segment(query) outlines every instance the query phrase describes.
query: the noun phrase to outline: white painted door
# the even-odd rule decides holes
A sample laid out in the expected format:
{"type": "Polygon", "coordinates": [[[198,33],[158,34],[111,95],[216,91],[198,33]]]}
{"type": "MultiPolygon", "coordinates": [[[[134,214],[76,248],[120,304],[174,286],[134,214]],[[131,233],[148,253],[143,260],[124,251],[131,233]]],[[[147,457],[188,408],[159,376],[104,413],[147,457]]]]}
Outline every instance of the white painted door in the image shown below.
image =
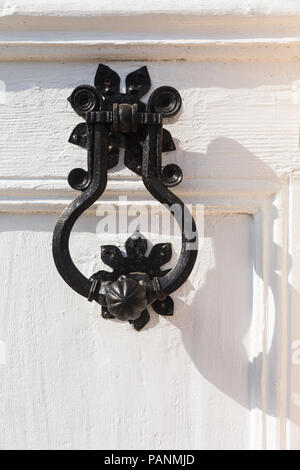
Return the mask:
{"type": "MultiPolygon", "coordinates": [[[[299,300],[300,278],[300,192],[299,113],[300,94],[299,35],[300,7],[296,1],[191,1],[144,1],[141,5],[128,1],[0,1],[0,78],[1,82],[0,183],[0,261],[1,284],[0,307],[0,449],[300,449],[300,341],[299,300]],[[102,320],[99,307],[76,295],[60,278],[53,263],[51,249],[52,233],[60,212],[77,194],[67,186],[68,171],[86,164],[86,153],[68,144],[68,137],[79,119],[65,101],[77,84],[91,84],[99,62],[109,64],[123,78],[146,62],[154,87],[166,84],[177,88],[183,96],[183,110],[177,120],[167,125],[176,141],[177,151],[166,155],[168,163],[176,162],[184,170],[184,182],[175,190],[186,203],[205,206],[203,237],[196,266],[188,282],[175,295],[175,316],[169,319],[152,314],[149,326],[139,334],[128,325],[102,320]]],[[[72,254],[79,268],[88,276],[101,268],[100,244],[115,244],[122,248],[129,233],[98,234],[96,211],[90,211],[77,223],[72,239],[72,254]]],[[[96,207],[116,201],[119,196],[128,196],[128,204],[135,202],[152,207],[154,203],[139,179],[121,164],[110,176],[108,190],[96,207]]],[[[159,230],[144,234],[153,242],[172,241],[175,249],[173,265],[181,245],[159,230]]]]}

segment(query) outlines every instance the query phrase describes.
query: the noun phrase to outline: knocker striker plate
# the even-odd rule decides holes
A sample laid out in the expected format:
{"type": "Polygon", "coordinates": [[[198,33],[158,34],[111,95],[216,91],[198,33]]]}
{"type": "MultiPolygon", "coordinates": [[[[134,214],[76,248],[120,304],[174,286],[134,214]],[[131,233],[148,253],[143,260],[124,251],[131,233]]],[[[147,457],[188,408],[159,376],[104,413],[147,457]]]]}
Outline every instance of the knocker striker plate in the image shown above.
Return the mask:
{"type": "Polygon", "coordinates": [[[58,270],[62,277],[75,291],[89,300],[98,302],[102,307],[102,316],[130,322],[137,330],[141,330],[150,320],[148,308],[151,305],[156,313],[168,316],[173,315],[174,303],[170,295],[186,281],[194,266],[197,256],[197,235],[195,222],[181,200],[168,189],[177,185],[182,181],[183,175],[181,169],[173,163],[162,168],[162,153],[175,150],[175,145],[171,135],[163,126],[163,119],[173,116],[179,112],[182,104],[178,91],[171,87],[163,86],[154,91],[146,104],[140,100],[152,87],[147,68],[144,66],[126,76],[126,93],[120,93],[120,76],[106,65],[99,65],[95,79],[95,87],[81,86],[76,88],[69,99],[74,110],[85,122],[78,124],[71,134],[69,142],[87,150],[87,170],[77,168],[71,171],[68,180],[71,187],[81,192],[80,196],[64,211],[55,228],[53,240],[53,255],[58,270]],[[182,249],[175,268],[168,270],[161,270],[162,266],[169,262],[172,256],[172,249],[169,243],[155,245],[146,257],[148,242],[139,232],[128,239],[125,246],[126,255],[113,245],[102,247],[101,254],[102,261],[113,270],[96,272],[89,280],[75,266],[69,253],[69,237],[76,221],[105,191],[107,183],[107,172],[118,164],[121,147],[125,150],[124,162],[127,167],[141,177],[146,188],[152,196],[164,205],[168,206],[182,229],[182,249]],[[174,206],[180,207],[181,211],[173,211],[174,206]]]}

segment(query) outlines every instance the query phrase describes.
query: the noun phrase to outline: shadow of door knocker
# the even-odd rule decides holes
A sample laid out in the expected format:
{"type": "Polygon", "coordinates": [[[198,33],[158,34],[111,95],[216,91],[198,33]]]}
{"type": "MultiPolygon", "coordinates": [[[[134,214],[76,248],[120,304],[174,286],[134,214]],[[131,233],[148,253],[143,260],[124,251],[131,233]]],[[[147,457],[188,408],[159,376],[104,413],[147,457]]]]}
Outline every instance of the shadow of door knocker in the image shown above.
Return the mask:
{"type": "Polygon", "coordinates": [[[147,68],[143,66],[126,77],[126,93],[120,93],[120,76],[106,65],[99,65],[95,79],[95,88],[90,86],[80,86],[75,89],[69,100],[76,113],[86,121],[75,128],[70,138],[71,143],[87,149],[87,170],[75,169],[69,174],[68,181],[73,189],[81,191],[81,195],[68,206],[61,216],[54,230],[53,243],[53,254],[56,266],[61,276],[72,289],[89,300],[98,302],[102,307],[102,316],[130,322],[139,331],[147,324],[150,318],[147,306],[151,305],[157,314],[169,316],[173,315],[174,303],[170,295],[182,286],[193,270],[198,252],[198,238],[195,222],[192,215],[182,202],[169,188],[177,185],[182,181],[183,175],[181,169],[176,165],[172,164],[162,167],[162,154],[176,149],[170,133],[163,126],[163,118],[168,118],[178,113],[182,106],[181,96],[174,88],[166,86],[159,87],[151,94],[147,105],[139,99],[151,89],[151,83],[147,68]],[[171,211],[182,231],[182,249],[176,265],[172,270],[161,270],[162,266],[169,262],[172,256],[172,247],[170,243],[156,244],[147,257],[147,240],[138,232],[126,241],[126,257],[116,246],[103,246],[101,250],[102,261],[111,268],[112,272],[100,271],[88,279],[77,268],[72,260],[69,249],[70,235],[76,221],[106,190],[108,170],[118,165],[120,148],[125,148],[124,162],[126,166],[142,178],[145,187],[153,197],[171,211]]]}

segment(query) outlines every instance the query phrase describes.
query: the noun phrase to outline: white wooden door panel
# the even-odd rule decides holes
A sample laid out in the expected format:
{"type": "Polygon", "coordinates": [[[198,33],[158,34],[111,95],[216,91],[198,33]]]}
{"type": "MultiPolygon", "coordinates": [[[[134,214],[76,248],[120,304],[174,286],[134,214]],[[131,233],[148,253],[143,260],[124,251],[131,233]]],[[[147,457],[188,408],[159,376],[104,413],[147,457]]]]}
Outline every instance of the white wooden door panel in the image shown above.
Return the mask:
{"type": "MultiPolygon", "coordinates": [[[[252,267],[254,258],[252,220],[251,216],[207,217],[202,259],[188,284],[180,290],[175,300],[177,316],[170,320],[159,318],[153,311],[150,325],[138,335],[129,325],[101,320],[98,307],[75,297],[57,275],[51,257],[51,236],[55,215],[1,215],[1,244],[6,253],[2,265],[5,281],[1,298],[1,323],[7,347],[7,365],[1,371],[2,392],[1,448],[150,448],[155,447],[163,449],[231,448],[233,436],[236,448],[245,448],[249,444],[251,413],[250,363],[243,341],[251,325],[252,311],[252,267]],[[16,279],[18,286],[17,296],[9,287],[16,279]]],[[[94,224],[92,218],[83,219],[74,236],[73,245],[82,269],[91,273],[102,265],[95,257],[95,244],[87,230],[92,232],[94,224]]]]}
{"type": "MultiPolygon", "coordinates": [[[[131,2],[91,2],[83,8],[81,0],[73,1],[71,10],[65,2],[15,1],[11,7],[0,1],[0,109],[0,256],[1,293],[0,298],[0,449],[286,449],[300,447],[299,324],[298,316],[300,267],[299,250],[299,76],[299,7],[293,2],[251,2],[242,1],[186,2],[185,11],[180,2],[150,2],[132,6],[131,2]],[[128,325],[102,319],[99,307],[76,295],[60,278],[52,261],[51,238],[58,215],[77,194],[66,185],[69,170],[86,165],[86,152],[68,144],[68,137],[79,120],[65,101],[75,87],[83,83],[92,84],[98,62],[108,63],[124,80],[127,74],[146,63],[154,87],[168,84],[180,90],[184,106],[178,118],[166,124],[176,142],[177,150],[164,156],[164,161],[182,166],[185,181],[174,191],[188,204],[204,206],[204,225],[200,220],[201,247],[195,269],[187,283],[174,295],[175,315],[167,320],[151,312],[151,323],[139,334],[128,325]]],[[[125,210],[117,197],[128,196],[128,203],[159,210],[139,179],[120,163],[112,172],[105,195],[76,225],[71,241],[71,252],[78,267],[88,276],[101,269],[100,245],[113,244],[123,248],[128,232],[98,234],[97,208],[113,204],[120,212],[125,210]]],[[[178,239],[157,228],[144,233],[152,242],[171,241],[174,247],[173,265],[180,250],[178,239]]]]}

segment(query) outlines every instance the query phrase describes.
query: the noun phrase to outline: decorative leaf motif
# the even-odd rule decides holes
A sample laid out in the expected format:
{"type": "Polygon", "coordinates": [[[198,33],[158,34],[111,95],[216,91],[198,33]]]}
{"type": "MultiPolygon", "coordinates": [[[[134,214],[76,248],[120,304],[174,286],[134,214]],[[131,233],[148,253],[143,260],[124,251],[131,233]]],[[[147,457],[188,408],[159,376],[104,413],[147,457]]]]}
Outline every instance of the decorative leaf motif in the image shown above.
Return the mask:
{"type": "Polygon", "coordinates": [[[78,125],[77,125],[73,131],[69,139],[69,143],[79,146],[85,149],[87,149],[87,128],[86,123],[82,123],[78,125]]]}
{"type": "Polygon", "coordinates": [[[103,64],[100,64],[97,71],[95,79],[95,86],[98,92],[102,95],[111,95],[116,94],[120,92],[120,78],[118,74],[109,67],[103,64]]]}
{"type": "Polygon", "coordinates": [[[139,69],[129,74],[126,78],[126,92],[130,95],[137,99],[141,97],[147,93],[151,87],[151,80],[146,66],[144,66],[139,69]]]}
{"type": "Polygon", "coordinates": [[[172,257],[172,245],[169,243],[164,243],[162,244],[158,244],[153,247],[150,254],[148,258],[148,265],[152,267],[157,269],[164,265],[170,261],[172,257]]]}
{"type": "Polygon", "coordinates": [[[132,237],[127,240],[125,247],[129,258],[134,261],[139,258],[143,257],[145,254],[147,250],[147,241],[144,237],[143,239],[141,235],[138,231],[132,237]]]}
{"type": "Polygon", "coordinates": [[[101,247],[101,258],[103,262],[114,270],[118,270],[119,271],[123,269],[124,269],[124,261],[122,253],[119,248],[113,245],[107,245],[101,247]]]}
{"type": "Polygon", "coordinates": [[[166,129],[163,129],[162,151],[163,152],[168,152],[176,150],[176,146],[170,132],[166,129]]]}
{"type": "Polygon", "coordinates": [[[163,316],[173,316],[174,312],[174,302],[172,298],[171,297],[167,297],[167,298],[161,301],[159,300],[155,301],[152,305],[152,306],[156,313],[163,316]]]}
{"type": "Polygon", "coordinates": [[[137,320],[131,321],[128,323],[132,324],[137,331],[141,331],[148,323],[150,320],[150,315],[147,309],[145,309],[137,320]]]}

